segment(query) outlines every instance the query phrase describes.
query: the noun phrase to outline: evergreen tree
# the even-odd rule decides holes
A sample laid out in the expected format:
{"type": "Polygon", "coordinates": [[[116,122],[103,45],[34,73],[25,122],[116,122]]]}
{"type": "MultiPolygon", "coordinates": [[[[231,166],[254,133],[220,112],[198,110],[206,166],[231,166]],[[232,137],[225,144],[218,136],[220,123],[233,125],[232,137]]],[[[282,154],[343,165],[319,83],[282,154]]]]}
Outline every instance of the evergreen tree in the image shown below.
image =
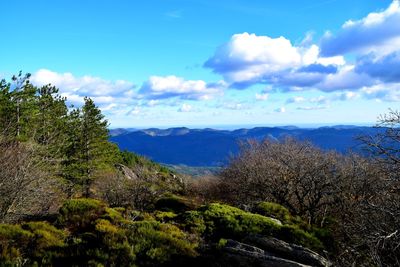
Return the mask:
{"type": "Polygon", "coordinates": [[[65,177],[70,180],[75,184],[82,186],[84,196],[88,196],[90,192],[90,186],[92,182],[101,171],[105,171],[113,167],[113,164],[118,161],[118,148],[113,144],[108,141],[109,135],[108,128],[108,124],[100,110],[94,103],[92,99],[85,97],[85,102],[82,108],[72,110],[69,115],[68,126],[68,140],[66,152],[66,157],[64,173],[65,177]]]}
{"type": "Polygon", "coordinates": [[[10,115],[11,113],[12,115],[13,108],[12,99],[11,101],[10,83],[8,83],[4,80],[1,80],[0,83],[0,133],[3,138],[5,137],[9,137],[11,131],[12,125],[12,119],[10,115]]]}
{"type": "Polygon", "coordinates": [[[65,103],[66,99],[58,94],[58,90],[56,87],[49,85],[37,88],[37,100],[38,112],[35,123],[36,128],[35,141],[42,145],[48,146],[49,145],[55,145],[60,142],[62,143],[63,135],[64,129],[65,131],[66,118],[68,111],[67,107],[65,103]]]}

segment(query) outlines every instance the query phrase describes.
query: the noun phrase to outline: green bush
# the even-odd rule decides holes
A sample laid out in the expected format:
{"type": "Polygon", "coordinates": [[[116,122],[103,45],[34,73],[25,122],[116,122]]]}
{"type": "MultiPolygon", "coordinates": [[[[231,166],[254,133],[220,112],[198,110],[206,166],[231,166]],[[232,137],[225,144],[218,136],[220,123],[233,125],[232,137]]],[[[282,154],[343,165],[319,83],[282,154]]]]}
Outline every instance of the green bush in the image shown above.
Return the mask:
{"type": "Polygon", "coordinates": [[[183,223],[182,223],[185,229],[190,232],[195,234],[202,235],[206,230],[207,229],[202,213],[198,211],[188,211],[183,214],[183,223]]]}
{"type": "Polygon", "coordinates": [[[178,215],[176,213],[169,211],[156,211],[154,214],[155,219],[158,221],[163,222],[167,222],[171,221],[177,217],[178,215]]]}
{"type": "Polygon", "coordinates": [[[279,230],[276,237],[286,241],[290,243],[294,243],[317,251],[322,251],[324,248],[322,242],[311,233],[305,231],[301,229],[294,225],[283,225],[279,230]]]}
{"type": "Polygon", "coordinates": [[[271,217],[279,220],[284,224],[290,223],[292,217],[288,209],[283,206],[276,203],[268,202],[260,202],[255,208],[255,212],[264,216],[271,217]]]}
{"type": "Polygon", "coordinates": [[[22,227],[25,230],[30,231],[34,235],[33,238],[34,242],[30,243],[35,247],[37,251],[44,251],[49,248],[54,247],[63,247],[65,244],[65,239],[67,235],[65,231],[58,229],[49,223],[47,222],[29,222],[23,224],[22,227]]]}
{"type": "Polygon", "coordinates": [[[264,234],[271,235],[280,226],[269,218],[257,214],[253,214],[249,212],[246,212],[240,209],[226,205],[214,203],[201,207],[199,211],[205,223],[206,229],[205,234],[210,237],[215,238],[219,238],[223,237],[230,238],[240,238],[248,234],[264,234]]]}
{"type": "Polygon", "coordinates": [[[23,262],[28,255],[26,255],[26,250],[28,246],[30,241],[34,235],[30,232],[26,230],[22,229],[21,225],[16,225],[0,224],[0,262],[5,266],[12,266],[23,262]]]}
{"type": "Polygon", "coordinates": [[[56,228],[47,222],[29,222],[21,225],[0,225],[0,261],[5,265],[15,266],[23,262],[31,264],[45,265],[51,263],[53,259],[60,255],[60,251],[65,245],[66,232],[63,231],[56,228]]]}
{"type": "Polygon", "coordinates": [[[99,200],[82,198],[80,199],[73,199],[66,201],[60,209],[59,212],[58,222],[62,225],[72,228],[73,231],[78,230],[84,230],[88,227],[92,225],[95,220],[106,213],[106,205],[99,200]]]}
{"type": "Polygon", "coordinates": [[[141,221],[130,224],[127,234],[129,243],[133,245],[134,252],[137,257],[137,263],[139,266],[154,265],[160,264],[170,260],[174,257],[192,257],[197,254],[195,249],[197,244],[190,241],[185,233],[175,226],[170,224],[161,223],[156,221],[141,221]]]}
{"type": "Polygon", "coordinates": [[[186,212],[184,216],[184,226],[190,231],[202,234],[208,239],[215,240],[222,238],[227,238],[240,239],[250,234],[258,234],[275,237],[289,242],[301,245],[314,249],[320,250],[324,247],[321,242],[314,235],[303,230],[294,225],[280,225],[270,218],[257,214],[250,213],[237,208],[222,204],[218,204],[214,203],[200,207],[197,211],[186,212]]]}

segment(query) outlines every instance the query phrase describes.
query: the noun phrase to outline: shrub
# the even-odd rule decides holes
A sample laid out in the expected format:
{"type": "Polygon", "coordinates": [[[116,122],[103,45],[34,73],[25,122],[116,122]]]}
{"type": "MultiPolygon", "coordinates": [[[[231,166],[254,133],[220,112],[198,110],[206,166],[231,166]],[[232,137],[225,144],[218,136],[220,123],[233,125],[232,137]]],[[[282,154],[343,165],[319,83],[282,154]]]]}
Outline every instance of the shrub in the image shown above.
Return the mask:
{"type": "Polygon", "coordinates": [[[283,206],[276,203],[270,202],[262,202],[257,205],[257,207],[256,205],[255,212],[264,216],[271,217],[280,220],[281,222],[285,224],[290,223],[292,217],[288,209],[283,206]]]}
{"type": "Polygon", "coordinates": [[[200,211],[188,211],[183,214],[183,225],[186,230],[192,233],[201,235],[206,231],[207,227],[206,227],[204,219],[200,211]]]}
{"type": "Polygon", "coordinates": [[[186,234],[174,225],[152,221],[138,221],[130,224],[127,234],[129,243],[133,245],[134,252],[137,257],[137,263],[139,266],[148,265],[155,265],[163,263],[170,260],[174,257],[192,257],[196,255],[195,247],[198,245],[189,241],[186,234]]]}
{"type": "Polygon", "coordinates": [[[49,248],[54,247],[62,247],[66,244],[64,242],[67,235],[65,231],[57,229],[57,228],[47,222],[30,222],[22,224],[22,228],[31,232],[33,235],[33,241],[34,239],[33,245],[37,251],[44,251],[49,248]]]}
{"type": "Polygon", "coordinates": [[[82,199],[72,199],[65,202],[59,211],[60,215],[59,214],[58,222],[62,225],[73,228],[73,230],[79,230],[81,231],[92,225],[93,221],[94,221],[106,212],[106,205],[98,200],[92,199],[80,198],[82,199]]]}
{"type": "Polygon", "coordinates": [[[22,263],[27,256],[25,252],[33,235],[32,233],[26,230],[22,229],[20,225],[16,225],[0,224],[0,262],[5,266],[9,265],[10,266],[17,265],[18,263],[22,263]]]}
{"type": "Polygon", "coordinates": [[[184,217],[186,229],[194,232],[203,233],[205,237],[214,240],[218,240],[221,238],[229,238],[240,239],[250,234],[260,234],[268,236],[272,236],[289,242],[301,245],[314,249],[321,250],[323,247],[322,243],[311,233],[306,232],[295,225],[279,225],[270,218],[257,214],[250,213],[237,208],[222,204],[215,203],[203,206],[196,211],[186,212],[184,217]]]}
{"type": "Polygon", "coordinates": [[[176,213],[169,211],[165,212],[161,211],[156,211],[154,214],[155,217],[157,221],[164,222],[168,222],[172,220],[178,216],[176,213]]]}
{"type": "Polygon", "coordinates": [[[303,230],[293,225],[283,225],[279,230],[276,237],[277,237],[290,243],[294,243],[302,246],[310,248],[317,251],[322,251],[324,248],[322,242],[311,233],[306,232],[303,230]]]}
{"type": "Polygon", "coordinates": [[[206,225],[206,235],[213,238],[218,238],[222,237],[231,238],[239,238],[244,236],[247,234],[256,233],[271,234],[280,226],[272,220],[264,216],[247,212],[237,208],[226,205],[214,203],[204,206],[199,209],[206,225]]]}

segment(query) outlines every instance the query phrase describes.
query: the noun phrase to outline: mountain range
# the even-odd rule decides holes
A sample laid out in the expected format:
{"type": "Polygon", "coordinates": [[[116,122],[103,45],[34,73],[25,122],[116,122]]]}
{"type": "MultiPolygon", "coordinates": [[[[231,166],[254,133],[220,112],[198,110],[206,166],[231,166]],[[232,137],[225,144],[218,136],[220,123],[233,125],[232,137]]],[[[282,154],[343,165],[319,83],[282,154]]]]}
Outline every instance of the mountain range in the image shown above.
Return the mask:
{"type": "Polygon", "coordinates": [[[228,162],[230,156],[238,152],[239,148],[239,142],[248,139],[252,139],[261,140],[267,138],[274,140],[281,140],[289,136],[299,140],[306,140],[325,150],[335,150],[341,153],[345,153],[349,151],[361,151],[361,143],[356,138],[365,135],[372,135],[382,130],[373,127],[346,125],[333,126],[316,128],[299,128],[295,126],[271,127],[258,127],[250,129],[224,130],[218,130],[209,128],[201,129],[191,129],[184,127],[163,129],[153,128],[139,130],[137,129],[110,129],[111,141],[114,142],[122,149],[134,152],[145,156],[155,161],[166,164],[175,165],[200,166],[222,166],[228,162]]]}

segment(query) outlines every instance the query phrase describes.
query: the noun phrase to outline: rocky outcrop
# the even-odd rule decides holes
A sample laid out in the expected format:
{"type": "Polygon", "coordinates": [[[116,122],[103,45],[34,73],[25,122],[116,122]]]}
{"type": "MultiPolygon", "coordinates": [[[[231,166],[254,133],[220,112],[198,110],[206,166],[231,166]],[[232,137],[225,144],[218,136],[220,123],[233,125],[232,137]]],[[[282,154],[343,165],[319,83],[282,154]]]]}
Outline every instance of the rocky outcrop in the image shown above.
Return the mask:
{"type": "Polygon", "coordinates": [[[317,266],[331,266],[330,262],[318,254],[306,248],[296,245],[290,244],[275,238],[255,236],[251,236],[240,242],[233,240],[228,240],[226,244],[222,249],[227,261],[231,262],[235,262],[235,266],[246,266],[269,267],[294,267],[317,266]]]}
{"type": "Polygon", "coordinates": [[[244,242],[256,246],[261,249],[268,252],[280,257],[284,257],[288,259],[307,264],[320,267],[331,266],[331,263],[323,257],[311,250],[298,245],[288,243],[278,239],[271,237],[258,236],[252,235],[245,238],[244,242]]]}
{"type": "Polygon", "coordinates": [[[136,180],[138,179],[138,175],[130,168],[126,166],[121,164],[117,164],[116,167],[117,167],[119,171],[121,171],[124,176],[125,177],[130,180],[136,180]]]}

